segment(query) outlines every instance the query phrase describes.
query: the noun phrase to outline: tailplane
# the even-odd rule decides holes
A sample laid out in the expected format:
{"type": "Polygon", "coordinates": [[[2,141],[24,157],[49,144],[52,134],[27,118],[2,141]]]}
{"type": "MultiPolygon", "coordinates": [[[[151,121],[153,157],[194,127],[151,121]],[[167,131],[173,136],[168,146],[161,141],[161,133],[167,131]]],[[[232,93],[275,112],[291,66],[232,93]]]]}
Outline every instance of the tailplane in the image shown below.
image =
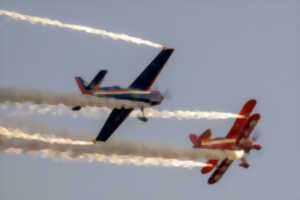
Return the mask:
{"type": "Polygon", "coordinates": [[[92,91],[99,89],[100,86],[107,72],[107,70],[101,70],[94,78],[89,84],[80,77],[75,77],[75,79],[80,90],[81,90],[82,94],[88,94],[92,91]]]}
{"type": "Polygon", "coordinates": [[[190,140],[194,145],[195,147],[200,146],[201,146],[201,142],[204,140],[209,140],[211,138],[211,134],[212,134],[210,129],[207,129],[207,130],[203,132],[200,136],[198,136],[195,134],[190,134],[189,136],[190,140]]]}
{"type": "Polygon", "coordinates": [[[200,135],[198,139],[199,141],[199,142],[203,140],[209,140],[211,138],[211,134],[212,134],[210,129],[208,129],[201,134],[203,135],[200,135]]]}

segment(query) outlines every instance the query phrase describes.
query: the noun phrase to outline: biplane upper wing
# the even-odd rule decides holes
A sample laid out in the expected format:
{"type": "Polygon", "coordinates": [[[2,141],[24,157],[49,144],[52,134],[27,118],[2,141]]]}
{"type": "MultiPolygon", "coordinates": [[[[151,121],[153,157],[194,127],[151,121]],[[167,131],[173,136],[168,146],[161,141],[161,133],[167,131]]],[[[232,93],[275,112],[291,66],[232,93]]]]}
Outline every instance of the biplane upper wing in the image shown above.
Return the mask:
{"type": "Polygon", "coordinates": [[[252,99],[253,100],[250,100],[245,104],[240,112],[240,116],[245,116],[241,118],[237,118],[234,123],[231,129],[227,135],[226,138],[237,138],[241,132],[244,128],[248,120],[248,117],[254,108],[256,104],[256,100],[252,99]]]}
{"type": "Polygon", "coordinates": [[[173,49],[164,48],[156,57],[137,78],[129,87],[129,88],[134,89],[145,90],[149,90],[157,77],[163,68],[165,64],[173,52],[175,50],[173,49]]]}
{"type": "Polygon", "coordinates": [[[214,172],[210,177],[208,180],[209,185],[210,184],[213,184],[219,181],[227,170],[232,163],[233,161],[234,160],[224,159],[214,172]]]}
{"type": "Polygon", "coordinates": [[[105,142],[113,133],[128,116],[132,111],[134,109],[126,109],[124,108],[120,109],[114,108],[104,125],[97,137],[96,140],[97,141],[101,141],[105,142]]]}

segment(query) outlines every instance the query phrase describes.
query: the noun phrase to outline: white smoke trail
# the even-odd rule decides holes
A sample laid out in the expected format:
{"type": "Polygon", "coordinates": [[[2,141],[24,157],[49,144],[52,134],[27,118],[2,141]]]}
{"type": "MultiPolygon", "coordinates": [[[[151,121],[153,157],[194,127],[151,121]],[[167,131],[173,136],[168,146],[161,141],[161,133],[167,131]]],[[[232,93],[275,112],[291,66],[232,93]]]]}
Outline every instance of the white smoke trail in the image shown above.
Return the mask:
{"type": "Polygon", "coordinates": [[[12,131],[0,126],[0,149],[6,152],[23,153],[28,154],[32,154],[41,153],[45,156],[51,156],[55,158],[74,159],[86,159],[90,161],[105,162],[122,165],[126,164],[130,164],[138,166],[151,166],[174,167],[188,168],[201,167],[206,166],[206,164],[198,161],[186,160],[180,160],[172,158],[153,157],[149,157],[134,155],[127,154],[122,155],[110,153],[111,154],[98,152],[90,148],[98,145],[87,145],[82,142],[61,138],[57,138],[51,137],[47,142],[47,138],[36,134],[33,137],[29,134],[24,133],[18,130],[12,131]]]}
{"type": "Polygon", "coordinates": [[[9,129],[0,126],[0,147],[4,150],[12,148],[16,148],[21,149],[25,152],[39,151],[45,149],[53,150],[58,153],[67,152],[77,158],[86,155],[90,155],[89,158],[94,154],[96,159],[101,155],[105,156],[105,158],[109,155],[116,155],[120,156],[152,158],[183,159],[197,160],[201,158],[214,159],[223,159],[228,158],[232,160],[240,158],[244,156],[241,152],[235,151],[227,151],[205,150],[177,147],[162,147],[155,145],[146,144],[139,142],[112,141],[105,143],[98,143],[94,145],[87,141],[75,140],[68,138],[62,138],[54,136],[43,136],[39,133],[31,134],[26,133],[18,129],[9,129]]]}
{"type": "Polygon", "coordinates": [[[63,28],[65,28],[78,31],[82,31],[90,34],[99,35],[103,37],[108,37],[115,40],[121,40],[140,45],[140,44],[156,48],[162,48],[165,46],[153,42],[134,37],[124,34],[114,33],[99,29],[89,27],[80,25],[69,24],[65,24],[61,22],[56,20],[52,20],[47,18],[43,18],[34,16],[25,15],[18,13],[0,9],[0,15],[5,15],[16,20],[21,20],[29,22],[33,24],[34,24],[38,23],[44,25],[48,25],[63,28]]]}
{"type": "MultiPolygon", "coordinates": [[[[98,119],[98,117],[101,113],[101,111],[105,111],[105,113],[109,113],[111,109],[104,108],[102,107],[114,108],[118,108],[127,104],[123,102],[121,106],[120,103],[113,99],[99,98],[91,96],[82,95],[76,94],[65,94],[50,92],[40,91],[36,90],[9,88],[0,88],[0,103],[10,102],[14,103],[18,103],[31,102],[35,104],[46,104],[51,105],[42,108],[38,106],[31,106],[31,112],[37,112],[40,114],[45,114],[49,113],[55,115],[62,115],[70,113],[69,109],[62,106],[56,107],[52,106],[62,104],[66,106],[71,106],[71,107],[79,105],[84,106],[89,106],[88,108],[78,112],[79,115],[86,117],[94,118],[98,119]]],[[[188,119],[223,119],[243,117],[237,114],[232,113],[218,112],[213,111],[207,112],[196,110],[192,111],[186,110],[169,111],[165,110],[161,110],[161,111],[150,108],[146,108],[145,112],[147,117],[152,118],[165,118],[188,119]]],[[[141,116],[141,112],[138,110],[131,113],[130,117],[136,117],[141,116]]],[[[18,104],[18,109],[23,109],[23,107],[18,104]]],[[[72,116],[76,117],[78,115],[73,112],[72,116]]]]}
{"type": "Polygon", "coordinates": [[[197,167],[203,167],[208,165],[202,162],[187,160],[170,159],[162,158],[156,158],[137,156],[131,156],[113,155],[95,154],[81,153],[83,154],[75,156],[68,152],[64,152],[56,151],[51,149],[35,150],[25,150],[21,148],[17,148],[9,148],[2,150],[5,152],[11,152],[19,154],[24,153],[22,154],[27,154],[31,155],[35,154],[40,153],[45,157],[61,158],[68,160],[85,159],[91,162],[98,162],[109,163],[117,165],[126,165],[145,166],[149,166],[172,167],[187,168],[189,169],[197,167]]]}
{"type": "MultiPolygon", "coordinates": [[[[20,112],[12,112],[11,115],[16,114],[28,115],[33,114],[38,114],[42,115],[49,114],[56,116],[64,116],[66,115],[75,118],[79,116],[92,119],[98,120],[103,114],[108,115],[111,111],[111,109],[103,107],[100,108],[87,106],[83,108],[79,111],[74,112],[68,107],[60,104],[56,106],[51,105],[21,104],[17,103],[13,104],[9,103],[3,103],[2,106],[3,106],[2,110],[6,109],[10,106],[12,106],[20,112]]],[[[174,118],[179,120],[196,119],[223,119],[234,118],[239,117],[239,115],[230,113],[214,112],[193,111],[181,110],[173,111],[161,110],[157,110],[150,108],[145,108],[145,115],[149,118],[156,118],[167,119],[174,118]]],[[[129,117],[136,118],[143,115],[140,110],[134,110],[129,117]]],[[[9,115],[11,113],[6,113],[9,115]]]]}
{"type": "Polygon", "coordinates": [[[76,140],[74,140],[66,138],[58,138],[54,136],[44,137],[37,133],[35,134],[27,134],[18,129],[16,129],[12,132],[7,129],[3,127],[0,127],[0,135],[6,136],[8,138],[17,138],[26,140],[30,140],[43,142],[53,144],[60,144],[79,145],[89,145],[93,144],[91,142],[76,140]]]}

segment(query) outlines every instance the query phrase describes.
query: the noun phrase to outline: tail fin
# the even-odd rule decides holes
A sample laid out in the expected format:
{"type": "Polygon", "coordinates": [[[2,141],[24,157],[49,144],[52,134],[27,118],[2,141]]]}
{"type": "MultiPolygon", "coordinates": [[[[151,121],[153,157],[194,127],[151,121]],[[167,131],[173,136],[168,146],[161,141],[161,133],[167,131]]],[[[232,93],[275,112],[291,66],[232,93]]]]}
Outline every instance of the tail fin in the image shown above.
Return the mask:
{"type": "Polygon", "coordinates": [[[212,130],[208,129],[207,130],[203,132],[200,136],[198,136],[194,134],[190,134],[189,136],[190,140],[196,147],[201,145],[201,141],[203,140],[207,140],[210,139],[211,135],[211,131],[212,130]]]}
{"type": "Polygon", "coordinates": [[[82,94],[89,94],[89,89],[86,82],[80,77],[75,77],[76,82],[82,94]]]}
{"type": "Polygon", "coordinates": [[[91,91],[96,90],[99,88],[107,72],[107,70],[101,70],[94,78],[89,84],[80,77],[75,77],[76,82],[82,93],[83,94],[89,94],[91,91]]]}
{"type": "Polygon", "coordinates": [[[198,144],[197,139],[198,141],[198,136],[195,134],[190,134],[189,136],[190,140],[194,146],[197,146],[198,144]]]}

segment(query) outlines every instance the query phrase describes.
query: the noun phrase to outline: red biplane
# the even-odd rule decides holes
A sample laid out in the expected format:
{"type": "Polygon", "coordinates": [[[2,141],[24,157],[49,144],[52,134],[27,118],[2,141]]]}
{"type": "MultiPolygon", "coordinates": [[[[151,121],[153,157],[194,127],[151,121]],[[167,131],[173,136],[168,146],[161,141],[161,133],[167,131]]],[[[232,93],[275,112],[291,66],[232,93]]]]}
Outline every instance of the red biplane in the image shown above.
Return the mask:
{"type": "MultiPolygon", "coordinates": [[[[225,138],[219,138],[211,139],[211,130],[209,129],[205,131],[202,135],[198,136],[194,134],[190,134],[189,137],[195,148],[209,149],[226,150],[242,150],[248,155],[252,149],[259,150],[263,147],[255,142],[255,138],[249,138],[251,133],[260,119],[260,115],[256,114],[250,115],[256,104],[256,100],[249,100],[244,106],[241,111],[240,114],[241,117],[236,119],[231,129],[225,138]]],[[[221,178],[233,161],[229,159],[224,159],[211,176],[208,181],[209,184],[213,184],[217,182],[221,178]]],[[[207,163],[208,165],[201,170],[202,174],[208,173],[217,166],[219,160],[208,160],[207,163]]],[[[245,156],[241,160],[242,162],[238,165],[241,167],[247,168],[250,166],[247,162],[245,156]]]]}

